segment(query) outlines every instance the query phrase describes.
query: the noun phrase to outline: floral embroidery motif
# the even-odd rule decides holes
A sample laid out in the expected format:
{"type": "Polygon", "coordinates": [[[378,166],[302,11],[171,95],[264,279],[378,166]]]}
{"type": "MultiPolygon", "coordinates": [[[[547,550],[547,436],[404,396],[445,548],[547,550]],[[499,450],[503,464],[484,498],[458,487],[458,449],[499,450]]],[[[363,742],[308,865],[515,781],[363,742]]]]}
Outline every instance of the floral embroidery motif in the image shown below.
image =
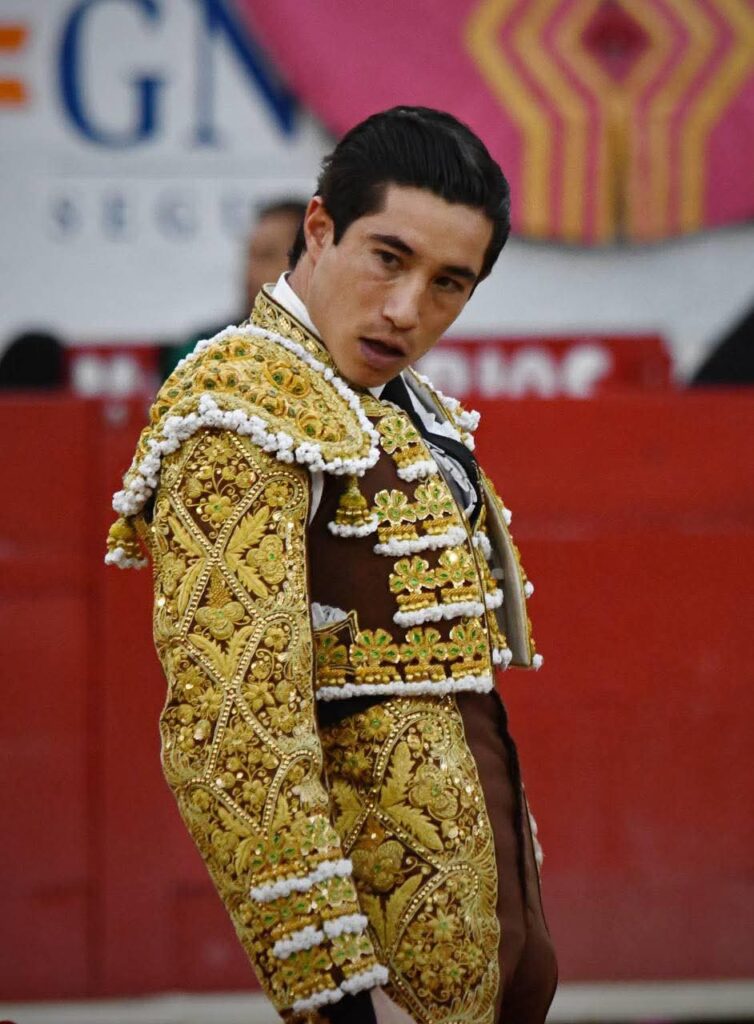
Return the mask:
{"type": "Polygon", "coordinates": [[[497,954],[500,933],[496,913],[497,874],[492,834],[474,761],[465,741],[460,714],[452,698],[393,699],[323,730],[325,762],[335,809],[335,826],[352,861],[361,906],[367,915],[378,957],[390,970],[389,994],[420,1024],[460,1019],[471,1024],[492,1024],[499,977],[497,954]],[[349,757],[354,750],[361,754],[359,770],[354,773],[349,757]]]}
{"type": "Polygon", "coordinates": [[[392,456],[398,468],[398,476],[408,481],[438,473],[436,465],[417,430],[406,413],[401,410],[383,414],[377,423],[382,448],[385,453],[392,456]]]}
{"type": "Polygon", "coordinates": [[[417,516],[423,520],[428,520],[427,531],[434,533],[442,532],[450,526],[458,524],[460,520],[455,502],[451,493],[444,481],[438,480],[431,480],[417,485],[414,497],[416,512],[417,516]]]}
{"type": "Polygon", "coordinates": [[[425,559],[417,556],[410,559],[401,559],[395,562],[390,578],[390,590],[396,594],[399,607],[403,610],[414,610],[425,607],[433,603],[433,595],[423,591],[433,591],[436,585],[436,576],[425,559]]]}
{"type": "Polygon", "coordinates": [[[357,680],[372,683],[387,683],[401,678],[395,666],[400,658],[398,647],[393,641],[392,635],[383,629],[365,630],[358,633],[350,649],[350,660],[354,666],[357,680]]]}
{"type": "Polygon", "coordinates": [[[486,634],[479,620],[473,619],[453,626],[450,631],[450,640],[446,647],[448,659],[453,662],[452,673],[455,676],[473,675],[485,671],[488,652],[488,643],[486,634]]]}
{"type": "Polygon", "coordinates": [[[405,676],[407,680],[420,679],[441,679],[444,674],[442,663],[447,657],[447,646],[442,640],[439,631],[432,627],[427,628],[415,627],[406,631],[406,640],[401,646],[402,659],[406,665],[405,676]]]}
{"type": "MultiPolygon", "coordinates": [[[[155,638],[170,688],[161,720],[164,770],[180,809],[270,998],[279,1009],[301,1008],[343,996],[342,985],[374,984],[385,979],[360,915],[350,867],[329,817],[330,802],[321,778],[321,752],[314,719],[312,677],[313,650],[309,632],[304,540],[307,515],[307,489],[304,471],[281,466],[248,441],[230,433],[200,432],[167,461],[163,487],[158,493],[151,530],[155,555],[155,638]],[[325,932],[325,923],[341,918],[342,923],[325,932]]],[[[343,657],[335,644],[329,655],[334,662],[343,657]]]]}
{"type": "Polygon", "coordinates": [[[398,556],[420,551],[437,549],[463,543],[466,539],[466,533],[454,499],[445,481],[441,479],[432,479],[416,486],[412,502],[404,492],[396,490],[378,492],[375,496],[373,510],[379,523],[378,532],[379,543],[374,550],[379,554],[398,556]]]}

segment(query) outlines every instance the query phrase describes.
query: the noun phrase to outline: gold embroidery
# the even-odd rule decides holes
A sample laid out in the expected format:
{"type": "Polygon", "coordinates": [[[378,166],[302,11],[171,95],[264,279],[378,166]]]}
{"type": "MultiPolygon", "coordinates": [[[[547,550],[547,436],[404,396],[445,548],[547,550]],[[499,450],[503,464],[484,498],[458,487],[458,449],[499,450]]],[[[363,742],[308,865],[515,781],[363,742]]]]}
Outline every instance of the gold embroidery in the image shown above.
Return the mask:
{"type": "Polygon", "coordinates": [[[450,640],[446,647],[448,660],[453,662],[451,672],[455,679],[462,676],[480,674],[487,671],[488,643],[485,630],[479,619],[469,619],[452,627],[450,631],[450,640]]]}
{"type": "Polygon", "coordinates": [[[249,321],[255,325],[295,341],[328,367],[335,368],[329,353],[323,344],[302,324],[273,300],[265,287],[256,297],[249,321]]]}
{"type": "Polygon", "coordinates": [[[431,535],[441,534],[453,527],[462,527],[462,520],[455,501],[447,485],[444,480],[430,480],[418,485],[415,492],[415,499],[418,516],[425,521],[426,532],[431,535]]]}
{"type": "Polygon", "coordinates": [[[463,547],[458,546],[442,551],[435,573],[436,585],[441,587],[441,596],[444,603],[452,603],[460,601],[472,601],[479,600],[479,584],[475,562],[470,551],[463,547]]]}
{"type": "Polygon", "coordinates": [[[416,540],[419,536],[418,524],[426,535],[435,537],[445,533],[452,527],[463,529],[463,523],[453,496],[444,480],[440,478],[423,482],[416,486],[412,500],[402,490],[384,490],[376,493],[372,511],[377,514],[379,523],[378,536],[383,545],[391,540],[416,540]]]}
{"type": "Polygon", "coordinates": [[[202,431],[170,457],[155,507],[154,534],[159,554],[156,566],[155,639],[170,687],[161,720],[164,770],[184,818],[234,922],[238,935],[273,1003],[282,1010],[322,989],[335,988],[346,977],[376,964],[372,945],[365,935],[326,941],[310,949],[298,949],[285,960],[272,954],[272,944],[297,930],[359,910],[352,878],[326,878],[302,894],[288,889],[264,903],[252,891],[293,878],[302,879],[326,861],[339,862],[344,852],[329,818],[329,799],[321,779],[321,752],[313,712],[312,661],[304,540],[308,508],[306,471],[281,465],[237,434],[202,431]]]}
{"type": "Polygon", "coordinates": [[[399,608],[404,611],[413,611],[428,607],[434,603],[434,596],[433,592],[436,585],[436,577],[434,571],[430,569],[429,563],[423,558],[417,557],[396,560],[390,575],[390,590],[396,595],[399,608]]]}
{"type": "Polygon", "coordinates": [[[369,919],[371,934],[380,958],[390,969],[389,993],[421,1024],[462,1021],[472,1024],[491,1024],[499,978],[498,961],[499,927],[495,911],[497,879],[493,838],[473,758],[466,744],[460,715],[452,698],[392,699],[322,731],[325,762],[335,810],[334,823],[353,862],[360,902],[369,919]]]}
{"type": "Polygon", "coordinates": [[[391,539],[413,539],[418,536],[415,527],[411,524],[415,523],[417,516],[416,510],[411,504],[407,495],[395,489],[379,491],[374,497],[374,510],[378,516],[379,523],[378,534],[380,542],[384,543],[391,539]]]}
{"type": "MultiPolygon", "coordinates": [[[[209,395],[220,410],[239,414],[257,424],[275,438],[286,437],[294,450],[301,444],[317,444],[324,462],[362,460],[371,452],[372,441],[356,411],[324,374],[308,365],[301,356],[266,338],[245,335],[240,330],[219,337],[178,366],[161,388],[150,411],[150,423],[141,433],[131,465],[123,480],[126,491],[143,479],[138,470],[152,454],[154,445],[166,443],[164,428],[170,417],[196,418],[201,396],[209,395]]],[[[216,527],[220,527],[232,504],[215,478],[216,487],[206,490],[202,476],[196,476],[191,485],[196,495],[201,493],[205,506],[199,516],[216,527]]],[[[138,557],[133,534],[126,518],[117,522],[107,543],[111,553],[119,546],[127,558],[138,557]]],[[[303,339],[288,329],[287,334],[325,363],[330,363],[324,349],[310,337],[303,339]]]]}
{"type": "Polygon", "coordinates": [[[378,420],[377,425],[381,439],[381,445],[384,452],[392,456],[397,466],[402,469],[416,462],[431,461],[431,457],[418,431],[414,426],[408,416],[402,411],[391,411],[378,420]]]}
{"type": "Polygon", "coordinates": [[[355,673],[357,681],[382,684],[400,680],[400,674],[395,667],[400,657],[398,647],[394,642],[391,634],[383,629],[363,630],[359,632],[350,648],[350,661],[355,667],[355,673]]]}
{"type": "Polygon", "coordinates": [[[444,678],[444,670],[441,663],[447,658],[447,646],[442,641],[439,631],[435,628],[413,627],[406,632],[406,640],[401,646],[401,657],[406,666],[405,677],[407,681],[430,679],[437,680],[444,678]]]}

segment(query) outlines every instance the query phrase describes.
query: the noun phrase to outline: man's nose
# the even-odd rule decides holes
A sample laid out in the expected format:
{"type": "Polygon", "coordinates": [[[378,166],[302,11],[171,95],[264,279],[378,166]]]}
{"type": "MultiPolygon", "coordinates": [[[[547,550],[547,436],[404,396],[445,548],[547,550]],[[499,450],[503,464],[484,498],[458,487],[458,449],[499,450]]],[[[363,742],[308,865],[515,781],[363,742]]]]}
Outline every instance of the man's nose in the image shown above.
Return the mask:
{"type": "Polygon", "coordinates": [[[421,297],[421,288],[418,282],[406,281],[399,283],[395,283],[389,290],[383,308],[383,314],[399,330],[409,330],[417,326],[419,320],[421,297]]]}

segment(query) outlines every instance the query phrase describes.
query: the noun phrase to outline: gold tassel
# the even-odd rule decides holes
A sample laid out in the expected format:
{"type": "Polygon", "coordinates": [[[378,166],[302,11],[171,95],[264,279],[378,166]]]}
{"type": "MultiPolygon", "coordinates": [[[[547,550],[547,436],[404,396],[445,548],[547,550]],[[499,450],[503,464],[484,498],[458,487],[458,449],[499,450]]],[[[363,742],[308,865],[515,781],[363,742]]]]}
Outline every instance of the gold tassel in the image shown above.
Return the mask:
{"type": "Polygon", "coordinates": [[[340,497],[334,520],[338,526],[359,527],[364,526],[370,522],[369,508],[366,500],[359,490],[358,479],[355,475],[348,475],[346,487],[340,497]]]}
{"type": "Polygon", "coordinates": [[[112,553],[119,548],[123,551],[126,558],[137,560],[143,560],[143,554],[139,542],[138,535],[131,521],[124,517],[120,517],[113,523],[108,532],[107,545],[108,552],[112,553]]]}

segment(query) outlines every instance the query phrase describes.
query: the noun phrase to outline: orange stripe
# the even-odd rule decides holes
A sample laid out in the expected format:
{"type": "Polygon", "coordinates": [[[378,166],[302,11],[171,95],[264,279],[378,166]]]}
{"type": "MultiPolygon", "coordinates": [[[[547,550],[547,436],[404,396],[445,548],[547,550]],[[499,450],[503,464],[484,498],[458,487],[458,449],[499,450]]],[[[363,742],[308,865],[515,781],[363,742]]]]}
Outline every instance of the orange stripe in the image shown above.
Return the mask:
{"type": "Polygon", "coordinates": [[[27,99],[27,94],[23,82],[17,80],[7,79],[0,79],[0,104],[5,105],[19,105],[25,103],[27,99]]]}
{"type": "MultiPolygon", "coordinates": [[[[635,113],[642,97],[657,79],[668,58],[672,45],[672,29],[666,18],[659,13],[653,0],[635,0],[630,12],[646,31],[650,43],[631,70],[624,84],[629,100],[630,113],[624,127],[625,134],[626,156],[624,171],[624,186],[626,197],[624,226],[629,237],[642,241],[652,238],[660,237],[653,214],[657,201],[657,194],[653,188],[651,165],[649,173],[650,183],[648,189],[644,173],[639,164],[639,149],[643,127],[646,123],[646,112],[642,116],[641,122],[637,122],[635,113]]],[[[652,152],[650,147],[646,155],[651,162],[652,152]]]]}
{"type": "Polygon", "coordinates": [[[651,102],[647,119],[651,157],[650,168],[650,192],[653,203],[653,235],[658,238],[665,237],[676,225],[674,220],[671,224],[671,156],[670,125],[672,117],[709,58],[714,46],[714,26],[706,17],[700,7],[685,0],[666,0],[688,34],[688,39],[678,62],[651,102]]]}
{"type": "Polygon", "coordinates": [[[513,35],[520,60],[550,99],[562,126],[562,157],[560,169],[552,169],[561,178],[559,190],[561,197],[562,238],[569,242],[581,241],[583,237],[584,204],[586,193],[585,167],[587,144],[588,112],[581,98],[547,51],[544,40],[547,24],[561,0],[532,0],[526,14],[513,35]]]}
{"type": "Polygon", "coordinates": [[[550,122],[538,99],[529,89],[514,67],[510,66],[497,40],[497,34],[514,6],[516,0],[482,0],[469,16],[465,29],[465,44],[481,75],[502,107],[515,122],[521,133],[523,145],[522,176],[521,186],[522,234],[536,237],[545,237],[552,232],[549,191],[549,177],[551,172],[552,144],[550,122]]]}
{"type": "Polygon", "coordinates": [[[597,185],[594,200],[594,241],[602,243],[614,240],[616,233],[616,213],[615,182],[612,172],[611,149],[612,125],[620,116],[620,100],[614,81],[604,73],[592,56],[584,49],[581,37],[587,23],[599,4],[601,0],[584,0],[576,4],[560,25],[554,38],[559,54],[585,89],[597,99],[603,126],[596,133],[597,165],[597,185]]]}
{"type": "Polygon", "coordinates": [[[28,26],[20,24],[0,24],[0,50],[8,50],[12,51],[22,48],[28,37],[28,26]]]}
{"type": "Polygon", "coordinates": [[[681,229],[688,232],[703,226],[707,163],[705,147],[709,134],[741,87],[754,66],[754,17],[749,7],[739,0],[715,0],[714,5],[718,14],[723,17],[731,30],[733,38],[719,68],[706,88],[696,99],[689,113],[682,136],[681,160],[682,180],[681,229]]]}

